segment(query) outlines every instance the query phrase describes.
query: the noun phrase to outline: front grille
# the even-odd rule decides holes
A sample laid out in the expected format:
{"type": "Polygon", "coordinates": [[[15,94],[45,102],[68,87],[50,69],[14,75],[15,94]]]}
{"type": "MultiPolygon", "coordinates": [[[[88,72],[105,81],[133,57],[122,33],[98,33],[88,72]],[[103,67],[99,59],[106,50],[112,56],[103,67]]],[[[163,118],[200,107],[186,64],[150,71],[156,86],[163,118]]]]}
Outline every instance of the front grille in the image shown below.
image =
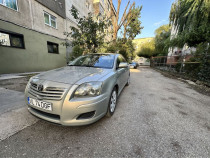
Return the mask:
{"type": "Polygon", "coordinates": [[[31,86],[37,89],[37,84],[33,83],[31,83],[31,86]]]}
{"type": "Polygon", "coordinates": [[[30,87],[29,92],[30,94],[36,97],[38,96],[44,99],[51,100],[61,100],[66,91],[66,88],[54,87],[47,87],[42,90],[43,91],[38,91],[37,86],[38,88],[38,85],[34,83],[30,83],[30,87]]]}

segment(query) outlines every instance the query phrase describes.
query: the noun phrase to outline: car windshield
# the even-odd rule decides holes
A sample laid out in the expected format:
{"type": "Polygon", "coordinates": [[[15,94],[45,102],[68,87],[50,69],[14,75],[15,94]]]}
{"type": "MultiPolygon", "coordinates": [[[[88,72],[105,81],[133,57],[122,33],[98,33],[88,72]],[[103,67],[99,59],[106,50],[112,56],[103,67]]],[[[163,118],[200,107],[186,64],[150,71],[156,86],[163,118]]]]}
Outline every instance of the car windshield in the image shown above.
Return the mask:
{"type": "Polygon", "coordinates": [[[112,54],[90,54],[82,56],[81,56],[77,58],[69,64],[67,65],[72,66],[81,66],[88,67],[105,68],[109,69],[113,68],[114,62],[114,55],[112,54]]]}

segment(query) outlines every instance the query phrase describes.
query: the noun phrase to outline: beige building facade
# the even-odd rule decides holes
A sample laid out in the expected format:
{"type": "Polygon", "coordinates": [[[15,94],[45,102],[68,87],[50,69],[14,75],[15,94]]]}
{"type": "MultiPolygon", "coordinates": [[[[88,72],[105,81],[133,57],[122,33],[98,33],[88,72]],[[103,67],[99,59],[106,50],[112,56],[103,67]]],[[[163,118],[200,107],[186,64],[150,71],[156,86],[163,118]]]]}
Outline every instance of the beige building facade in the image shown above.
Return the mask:
{"type": "MultiPolygon", "coordinates": [[[[39,71],[43,71],[64,66],[66,65],[68,58],[70,52],[71,54],[71,47],[64,46],[65,38],[64,32],[71,32],[70,26],[76,26],[77,23],[72,16],[70,11],[73,5],[78,11],[80,16],[87,16],[89,13],[96,14],[94,5],[98,3],[101,7],[98,9],[109,17],[111,13],[109,0],[100,0],[97,3],[95,0],[24,0],[0,0],[0,70],[0,74],[9,73],[26,72],[39,71]]],[[[108,31],[112,31],[110,27],[108,31]]],[[[111,38],[107,34],[107,38],[111,38]]]]}
{"type": "MultiPolygon", "coordinates": [[[[63,33],[65,29],[65,14],[60,14],[58,10],[61,10],[61,4],[62,0],[58,0],[56,4],[52,4],[51,3],[52,7],[42,4],[42,1],[34,0],[2,0],[0,3],[0,69],[0,74],[11,73],[25,72],[38,71],[43,71],[47,70],[52,69],[66,65],[66,48],[60,43],[64,42],[64,37],[63,33]],[[54,11],[54,7],[58,12],[54,11]]],[[[65,1],[63,0],[63,7],[65,7],[65,1]]]]}
{"type": "MultiPolygon", "coordinates": [[[[111,20],[113,22],[110,22],[113,23],[115,20],[116,22],[116,12],[115,8],[112,8],[113,5],[112,5],[110,0],[93,0],[93,11],[95,16],[96,16],[100,14],[106,17],[106,18],[111,20]]],[[[113,25],[111,24],[109,28],[106,30],[106,34],[105,41],[112,41],[113,39],[113,25]]]]}

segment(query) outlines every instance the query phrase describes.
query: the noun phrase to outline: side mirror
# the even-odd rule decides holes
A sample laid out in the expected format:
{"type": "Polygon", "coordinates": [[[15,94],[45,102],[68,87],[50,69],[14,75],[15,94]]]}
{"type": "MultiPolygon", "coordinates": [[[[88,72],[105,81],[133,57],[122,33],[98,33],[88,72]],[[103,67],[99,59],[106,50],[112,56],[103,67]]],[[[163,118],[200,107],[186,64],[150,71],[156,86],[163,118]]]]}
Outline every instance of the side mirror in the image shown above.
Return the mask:
{"type": "Polygon", "coordinates": [[[67,65],[71,64],[72,61],[68,61],[70,62],[67,62],[67,65]]]}
{"type": "Polygon", "coordinates": [[[128,66],[129,65],[125,62],[123,62],[119,64],[118,68],[127,68],[128,66]]]}

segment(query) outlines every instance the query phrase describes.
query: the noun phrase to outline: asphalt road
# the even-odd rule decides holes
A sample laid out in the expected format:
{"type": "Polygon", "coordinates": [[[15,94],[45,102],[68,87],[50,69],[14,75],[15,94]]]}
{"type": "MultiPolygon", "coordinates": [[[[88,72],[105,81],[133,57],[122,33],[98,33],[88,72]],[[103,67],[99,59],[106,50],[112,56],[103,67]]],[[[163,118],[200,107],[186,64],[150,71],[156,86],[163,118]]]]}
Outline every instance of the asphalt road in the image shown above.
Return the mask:
{"type": "Polygon", "coordinates": [[[0,157],[90,157],[155,157],[210,157],[210,97],[201,94],[190,88],[189,85],[178,80],[170,79],[151,69],[147,68],[141,68],[138,70],[132,70],[131,77],[131,85],[125,88],[120,96],[115,114],[110,118],[105,117],[92,125],[79,127],[65,127],[56,125],[40,120],[36,123],[22,130],[10,137],[0,142],[0,157]]]}

